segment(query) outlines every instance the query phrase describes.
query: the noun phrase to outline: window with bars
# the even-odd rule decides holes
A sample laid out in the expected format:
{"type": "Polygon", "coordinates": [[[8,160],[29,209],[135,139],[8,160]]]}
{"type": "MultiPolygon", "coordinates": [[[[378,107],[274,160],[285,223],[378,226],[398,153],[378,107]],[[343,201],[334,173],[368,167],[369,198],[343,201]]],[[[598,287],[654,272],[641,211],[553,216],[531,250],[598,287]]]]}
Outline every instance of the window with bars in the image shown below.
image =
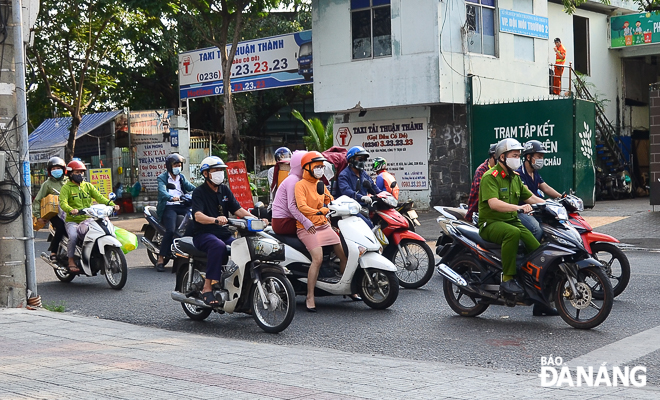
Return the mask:
{"type": "Polygon", "coordinates": [[[466,19],[467,33],[468,51],[472,53],[476,53],[494,56],[496,55],[495,26],[495,16],[496,0],[466,0],[466,19]]]}
{"type": "Polygon", "coordinates": [[[391,56],[392,52],[391,33],[391,13],[390,0],[351,0],[352,55],[352,59],[356,60],[363,59],[368,59],[387,56],[391,56]]]}

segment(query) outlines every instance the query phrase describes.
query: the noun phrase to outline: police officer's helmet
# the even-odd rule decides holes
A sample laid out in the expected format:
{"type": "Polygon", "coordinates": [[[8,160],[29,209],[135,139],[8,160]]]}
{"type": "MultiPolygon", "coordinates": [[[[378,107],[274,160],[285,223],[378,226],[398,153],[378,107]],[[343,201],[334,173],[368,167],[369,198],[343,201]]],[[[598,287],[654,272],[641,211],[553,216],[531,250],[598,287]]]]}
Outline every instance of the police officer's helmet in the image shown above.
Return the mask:
{"type": "Polygon", "coordinates": [[[495,158],[498,159],[501,155],[510,151],[517,150],[523,150],[524,148],[520,143],[520,142],[515,139],[511,138],[506,138],[497,143],[495,150],[495,158]]]}

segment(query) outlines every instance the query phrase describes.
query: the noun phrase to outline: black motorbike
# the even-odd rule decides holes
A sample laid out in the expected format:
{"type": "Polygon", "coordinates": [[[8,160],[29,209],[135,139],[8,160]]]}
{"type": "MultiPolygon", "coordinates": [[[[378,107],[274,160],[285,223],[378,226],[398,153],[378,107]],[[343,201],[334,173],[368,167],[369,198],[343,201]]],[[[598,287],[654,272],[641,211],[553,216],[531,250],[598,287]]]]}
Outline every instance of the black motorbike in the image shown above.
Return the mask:
{"type": "Polygon", "coordinates": [[[608,316],[611,310],[614,296],[610,281],[604,273],[601,264],[590,256],[583,246],[582,239],[576,229],[569,224],[566,209],[557,202],[547,200],[546,204],[533,204],[533,212],[540,214],[542,228],[547,238],[538,249],[526,256],[520,253],[517,258],[517,278],[524,291],[522,295],[514,295],[500,290],[502,269],[500,245],[482,240],[478,228],[442,207],[434,207],[443,215],[437,219],[443,231],[437,242],[436,252],[441,258],[435,268],[444,278],[443,289],[446,300],[451,308],[461,316],[474,317],[480,315],[491,305],[504,305],[512,307],[518,305],[532,305],[537,302],[556,309],[565,322],[578,329],[589,329],[600,325],[608,316]]]}

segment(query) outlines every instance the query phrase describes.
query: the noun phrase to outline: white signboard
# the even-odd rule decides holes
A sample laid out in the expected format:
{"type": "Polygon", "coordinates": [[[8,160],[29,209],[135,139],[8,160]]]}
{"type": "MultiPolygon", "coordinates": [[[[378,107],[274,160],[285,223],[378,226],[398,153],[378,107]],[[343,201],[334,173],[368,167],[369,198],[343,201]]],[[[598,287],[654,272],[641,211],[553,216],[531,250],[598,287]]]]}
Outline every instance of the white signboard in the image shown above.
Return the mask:
{"type": "Polygon", "coordinates": [[[63,159],[65,154],[65,150],[64,146],[59,148],[53,148],[41,150],[32,151],[29,153],[29,157],[30,163],[46,163],[52,157],[59,157],[63,159]]]}
{"type": "MultiPolygon", "coordinates": [[[[428,184],[427,121],[423,119],[366,122],[334,125],[334,139],[335,145],[349,149],[354,146],[363,146],[370,154],[370,159],[381,156],[387,160],[388,170],[396,179],[401,190],[428,190],[428,184]]],[[[370,167],[366,170],[373,174],[370,167]]]]}
{"type": "Polygon", "coordinates": [[[171,153],[171,146],[169,142],[167,143],[141,144],[136,146],[137,150],[139,177],[139,181],[144,188],[148,191],[157,191],[158,187],[157,176],[166,171],[165,162],[166,156],[171,153]]]}

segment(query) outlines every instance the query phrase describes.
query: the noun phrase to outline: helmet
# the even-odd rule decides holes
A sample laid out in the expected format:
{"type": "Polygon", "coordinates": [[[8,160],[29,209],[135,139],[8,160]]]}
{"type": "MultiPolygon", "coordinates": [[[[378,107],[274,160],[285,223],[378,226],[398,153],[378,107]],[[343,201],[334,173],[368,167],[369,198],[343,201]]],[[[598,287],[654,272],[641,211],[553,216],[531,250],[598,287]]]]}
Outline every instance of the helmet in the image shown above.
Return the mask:
{"type": "Polygon", "coordinates": [[[69,173],[73,171],[78,170],[86,171],[87,169],[85,165],[81,161],[77,160],[72,160],[74,161],[69,162],[66,167],[67,173],[69,173]]]}
{"type": "Polygon", "coordinates": [[[317,151],[309,151],[303,156],[301,161],[301,165],[303,169],[309,164],[316,162],[323,162],[328,160],[319,152],[317,151]]]}
{"type": "Polygon", "coordinates": [[[523,146],[515,139],[511,138],[506,138],[497,143],[495,150],[495,159],[499,159],[500,155],[510,151],[517,150],[524,150],[523,146]]]}
{"type": "Polygon", "coordinates": [[[56,166],[58,166],[62,168],[62,169],[66,169],[66,164],[63,159],[62,159],[58,157],[52,157],[48,160],[47,165],[47,170],[50,174],[51,169],[56,166]]]}
{"type": "Polygon", "coordinates": [[[180,155],[177,153],[173,153],[166,156],[165,160],[166,168],[169,173],[172,173],[172,170],[173,164],[178,163],[184,163],[184,158],[180,155]]]}
{"type": "Polygon", "coordinates": [[[289,162],[291,158],[292,154],[290,150],[286,147],[280,147],[275,151],[274,156],[276,163],[285,162],[289,162]]]}
{"type": "Polygon", "coordinates": [[[543,154],[547,153],[544,146],[543,145],[540,141],[536,140],[531,140],[527,142],[526,142],[523,150],[521,156],[525,156],[529,154],[539,153],[543,154]]]}
{"type": "Polygon", "coordinates": [[[347,161],[350,161],[354,156],[361,155],[365,155],[369,158],[369,154],[363,147],[359,146],[355,146],[348,150],[346,157],[347,161]]]}
{"type": "Polygon", "coordinates": [[[490,157],[493,157],[495,153],[497,144],[498,143],[494,143],[490,145],[488,154],[489,154],[490,157]]]}
{"type": "Polygon", "coordinates": [[[373,170],[377,172],[386,169],[387,165],[386,159],[382,157],[375,157],[373,161],[373,170]]]}
{"type": "Polygon", "coordinates": [[[210,169],[215,168],[227,168],[227,166],[220,157],[215,156],[211,156],[203,159],[200,165],[200,173],[201,173],[210,169]]]}

